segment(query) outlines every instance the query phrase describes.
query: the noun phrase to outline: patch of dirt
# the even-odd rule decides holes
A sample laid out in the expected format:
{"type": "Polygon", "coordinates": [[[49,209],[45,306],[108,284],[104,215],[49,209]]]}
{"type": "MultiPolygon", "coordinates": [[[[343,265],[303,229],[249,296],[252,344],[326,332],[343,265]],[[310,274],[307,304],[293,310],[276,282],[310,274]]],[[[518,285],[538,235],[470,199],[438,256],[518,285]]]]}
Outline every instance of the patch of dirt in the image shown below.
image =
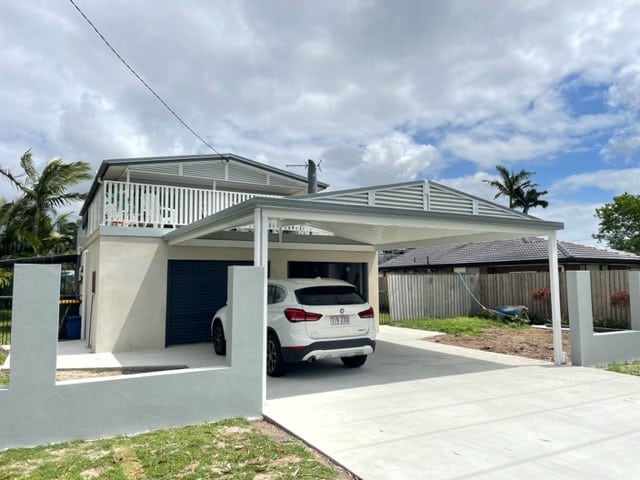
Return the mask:
{"type": "Polygon", "coordinates": [[[101,377],[117,376],[151,372],[173,370],[187,368],[186,366],[168,366],[164,367],[132,367],[112,368],[90,369],[61,369],[56,371],[56,380],[58,381],[78,379],[82,378],[101,377]]]}
{"type": "Polygon", "coordinates": [[[133,480],[142,479],[147,479],[142,464],[132,447],[122,446],[114,449],[114,460],[119,463],[125,477],[125,478],[133,480]]]}
{"type": "MultiPolygon", "coordinates": [[[[553,347],[552,330],[548,328],[539,328],[531,327],[519,329],[510,329],[490,328],[485,330],[482,336],[464,335],[443,335],[435,337],[428,337],[423,340],[451,345],[535,359],[553,362],[553,347]]],[[[567,356],[567,363],[570,363],[570,344],[568,331],[562,331],[563,349],[567,356]]]]}
{"type": "MultiPolygon", "coordinates": [[[[261,420],[251,421],[251,426],[257,430],[268,436],[275,441],[280,442],[293,441],[297,439],[286,431],[269,422],[261,420]]],[[[328,457],[307,445],[307,447],[313,454],[316,459],[321,462],[332,467],[337,473],[336,480],[359,480],[359,478],[347,470],[336,464],[328,457]]],[[[291,462],[295,457],[289,456],[279,460],[281,462],[291,462]]],[[[266,480],[271,478],[267,475],[262,477],[255,477],[254,480],[266,480]]]]}
{"type": "Polygon", "coordinates": [[[219,433],[224,436],[231,435],[237,435],[250,432],[250,428],[241,426],[226,426],[221,428],[219,433]]]}
{"type": "Polygon", "coordinates": [[[83,480],[90,480],[99,477],[101,474],[101,469],[99,468],[92,468],[79,473],[81,474],[80,475],[83,480]]]}

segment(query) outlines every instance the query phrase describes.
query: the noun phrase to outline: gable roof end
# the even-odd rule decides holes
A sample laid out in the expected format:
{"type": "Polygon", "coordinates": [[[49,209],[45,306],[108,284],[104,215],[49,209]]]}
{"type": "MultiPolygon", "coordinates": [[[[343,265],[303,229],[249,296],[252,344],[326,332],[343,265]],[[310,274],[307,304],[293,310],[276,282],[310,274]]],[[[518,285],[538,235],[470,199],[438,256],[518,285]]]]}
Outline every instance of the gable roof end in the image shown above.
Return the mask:
{"type": "MultiPolygon", "coordinates": [[[[229,153],[224,154],[171,156],[157,157],[121,158],[103,160],[99,167],[89,191],[88,195],[80,211],[80,216],[85,213],[98,188],[108,171],[119,168],[123,170],[129,167],[141,167],[145,165],[173,164],[178,163],[212,161],[233,161],[272,174],[287,178],[302,185],[307,185],[307,177],[299,175],[237,155],[229,153]]],[[[323,182],[318,182],[318,188],[322,189],[326,189],[329,185],[323,182]]]]}
{"type": "Polygon", "coordinates": [[[320,193],[304,196],[299,198],[306,200],[352,205],[356,205],[424,211],[437,213],[462,214],[517,219],[539,219],[536,217],[530,216],[487,200],[465,193],[430,180],[416,180],[407,182],[320,193]]]}

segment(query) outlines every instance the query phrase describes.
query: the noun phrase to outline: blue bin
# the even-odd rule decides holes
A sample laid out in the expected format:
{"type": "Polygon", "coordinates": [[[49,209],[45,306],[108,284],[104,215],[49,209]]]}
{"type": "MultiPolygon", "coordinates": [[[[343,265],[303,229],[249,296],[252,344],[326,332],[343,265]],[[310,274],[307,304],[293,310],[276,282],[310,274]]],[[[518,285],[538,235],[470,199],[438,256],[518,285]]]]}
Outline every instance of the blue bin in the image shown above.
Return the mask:
{"type": "Polygon", "coordinates": [[[81,335],[81,317],[78,315],[68,315],[65,320],[65,335],[67,339],[80,339],[81,335]]]}

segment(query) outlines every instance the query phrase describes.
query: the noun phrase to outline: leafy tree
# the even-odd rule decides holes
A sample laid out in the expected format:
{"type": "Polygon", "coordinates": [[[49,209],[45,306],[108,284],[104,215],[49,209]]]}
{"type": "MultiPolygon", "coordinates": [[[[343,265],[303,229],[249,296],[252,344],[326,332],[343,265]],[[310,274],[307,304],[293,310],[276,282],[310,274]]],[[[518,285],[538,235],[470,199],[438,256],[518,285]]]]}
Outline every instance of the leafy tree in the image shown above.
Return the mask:
{"type": "Polygon", "coordinates": [[[3,256],[11,256],[38,255],[57,252],[56,244],[67,242],[60,230],[62,226],[68,231],[68,214],[57,217],[57,209],[85,198],[87,193],[72,192],[68,191],[81,181],[91,179],[90,165],[85,162],[64,163],[60,158],[51,159],[40,172],[36,169],[31,151],[27,150],[21,157],[20,162],[23,172],[18,175],[0,166],[0,175],[9,180],[13,186],[20,191],[20,196],[12,202],[8,202],[0,207],[0,222],[3,228],[0,244],[3,256]]]}
{"type": "Polygon", "coordinates": [[[600,219],[599,230],[593,237],[599,241],[605,241],[612,248],[630,252],[640,254],[640,195],[632,195],[627,193],[618,196],[614,196],[612,203],[607,203],[601,207],[596,209],[595,216],[600,219]]]}
{"type": "Polygon", "coordinates": [[[483,180],[497,190],[494,199],[504,196],[508,198],[509,208],[521,208],[526,215],[530,209],[536,207],[546,208],[549,205],[547,201],[540,198],[548,193],[547,191],[539,191],[535,188],[539,185],[532,182],[531,178],[534,172],[530,172],[523,169],[516,173],[512,170],[508,170],[505,166],[497,165],[496,168],[500,178],[497,180],[483,180]]]}
{"type": "Polygon", "coordinates": [[[12,280],[13,276],[12,274],[12,270],[4,268],[0,268],[0,289],[3,289],[11,285],[12,280]]]}

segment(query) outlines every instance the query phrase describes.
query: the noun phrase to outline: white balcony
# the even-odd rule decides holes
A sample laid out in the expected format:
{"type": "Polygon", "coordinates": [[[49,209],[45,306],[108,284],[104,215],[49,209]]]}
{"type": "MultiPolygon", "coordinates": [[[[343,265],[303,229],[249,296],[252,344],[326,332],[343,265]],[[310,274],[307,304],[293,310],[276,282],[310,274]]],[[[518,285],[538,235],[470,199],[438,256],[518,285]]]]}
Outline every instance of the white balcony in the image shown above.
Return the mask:
{"type": "MultiPolygon", "coordinates": [[[[257,196],[270,197],[265,195],[183,187],[111,181],[104,181],[89,210],[88,235],[102,225],[107,226],[161,228],[175,228],[189,224],[257,196]]],[[[327,232],[302,225],[292,225],[283,229],[300,234],[314,234],[327,235],[327,232]]],[[[271,228],[276,231],[276,224],[271,228]]]]}

